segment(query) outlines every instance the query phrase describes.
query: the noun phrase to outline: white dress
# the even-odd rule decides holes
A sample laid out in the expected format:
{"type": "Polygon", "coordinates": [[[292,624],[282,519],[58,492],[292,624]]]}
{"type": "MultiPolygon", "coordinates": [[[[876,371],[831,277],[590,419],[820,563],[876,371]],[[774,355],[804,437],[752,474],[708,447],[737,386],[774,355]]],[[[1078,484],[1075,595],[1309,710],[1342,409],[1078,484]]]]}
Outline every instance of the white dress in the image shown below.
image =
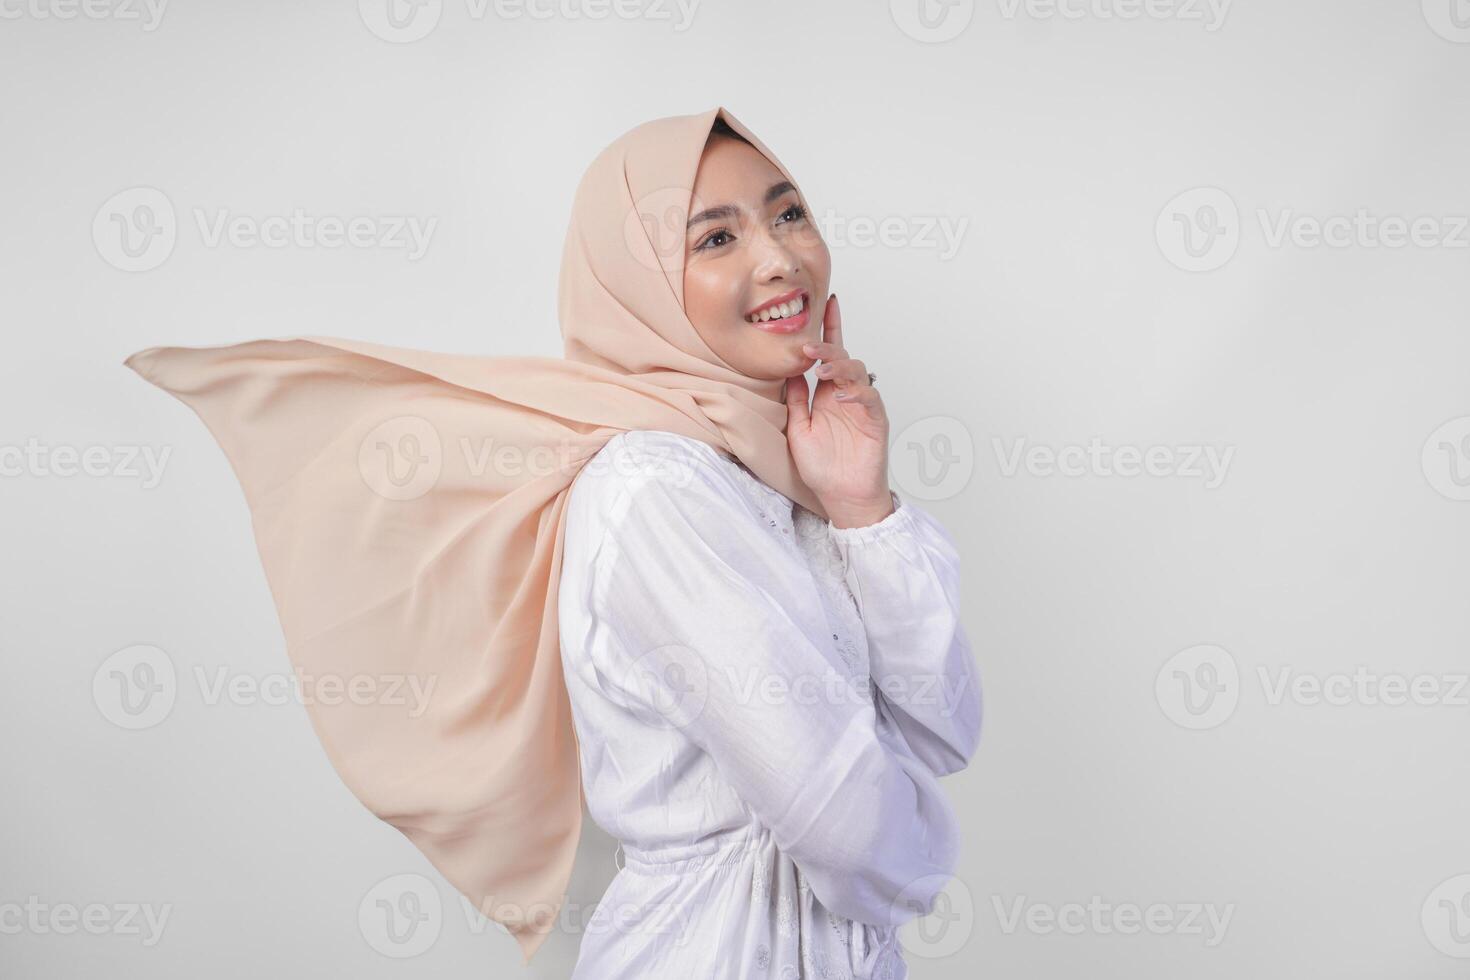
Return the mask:
{"type": "Polygon", "coordinates": [[[569,495],[559,602],[561,653],[579,745],[584,789],[591,818],[621,843],[624,862],[587,923],[573,980],[903,979],[907,974],[896,929],[929,910],[957,867],[960,828],[936,777],[965,768],[979,741],[982,692],[959,613],[958,555],[952,539],[933,517],[894,494],[896,512],[873,526],[838,529],[757,479],[746,467],[698,440],[660,430],[615,435],[579,474],[569,495]]]}

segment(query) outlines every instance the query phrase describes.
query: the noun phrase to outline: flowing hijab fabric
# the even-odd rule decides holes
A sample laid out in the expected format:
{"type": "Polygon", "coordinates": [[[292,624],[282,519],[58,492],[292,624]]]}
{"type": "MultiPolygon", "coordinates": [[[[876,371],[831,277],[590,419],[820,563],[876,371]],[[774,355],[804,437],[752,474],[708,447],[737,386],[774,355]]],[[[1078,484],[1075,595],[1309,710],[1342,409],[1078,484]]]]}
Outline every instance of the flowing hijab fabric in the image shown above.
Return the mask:
{"type": "Polygon", "coordinates": [[[580,837],[583,800],[576,741],[560,663],[557,600],[568,490],[580,469],[614,434],[653,428],[687,435],[733,455],[764,481],[822,517],[826,514],[795,468],[785,437],[784,382],[744,377],[706,346],[683,311],[684,230],[700,155],[716,117],[722,117],[796,184],[774,155],[722,106],[705,112],[649,121],[624,134],[593,159],[577,190],[562,260],[558,308],[566,358],[453,355],[319,336],[264,339],[217,347],[154,347],[131,355],[124,364],[191,407],[221,446],[245,494],[255,538],[293,666],[307,678],[340,680],[345,696],[308,698],[311,724],[342,781],[373,814],[400,830],[475,907],[515,935],[527,964],[556,924],[580,837]],[[426,700],[403,697],[408,678],[430,693],[426,700]]]}

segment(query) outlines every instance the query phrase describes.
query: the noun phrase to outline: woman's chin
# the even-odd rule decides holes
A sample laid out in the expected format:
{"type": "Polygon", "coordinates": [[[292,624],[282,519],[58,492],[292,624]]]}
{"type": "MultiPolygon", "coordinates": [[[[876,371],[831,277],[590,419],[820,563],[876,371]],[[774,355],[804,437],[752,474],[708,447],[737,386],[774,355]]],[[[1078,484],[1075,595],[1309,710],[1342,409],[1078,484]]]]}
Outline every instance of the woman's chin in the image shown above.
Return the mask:
{"type": "Polygon", "coordinates": [[[798,344],[793,355],[781,369],[781,377],[790,377],[808,372],[816,364],[816,360],[802,353],[798,344]]]}
{"type": "Polygon", "coordinates": [[[798,344],[796,349],[784,355],[778,354],[772,357],[762,358],[759,364],[750,364],[742,373],[758,380],[783,380],[809,371],[816,361],[802,354],[798,344]]]}
{"type": "Polygon", "coordinates": [[[747,323],[742,323],[743,332],[733,346],[728,341],[724,347],[738,347],[737,357],[726,356],[730,363],[747,376],[762,380],[779,380],[805,373],[817,362],[803,351],[804,344],[816,342],[810,329],[788,334],[776,333],[760,330],[747,323]]]}

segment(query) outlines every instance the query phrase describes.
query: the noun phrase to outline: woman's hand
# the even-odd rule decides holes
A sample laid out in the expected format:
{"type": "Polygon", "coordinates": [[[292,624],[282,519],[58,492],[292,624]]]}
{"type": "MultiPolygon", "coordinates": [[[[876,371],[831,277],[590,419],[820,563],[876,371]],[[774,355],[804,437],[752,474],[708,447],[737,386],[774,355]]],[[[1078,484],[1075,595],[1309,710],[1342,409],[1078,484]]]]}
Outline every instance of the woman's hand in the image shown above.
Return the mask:
{"type": "Polygon", "coordinates": [[[886,518],[894,509],[887,478],[889,423],[881,396],[869,382],[863,361],[849,357],[843,344],[840,307],[834,293],[828,299],[823,316],[823,342],[803,345],[808,356],[820,359],[816,392],[808,409],[809,385],[803,373],[787,379],[786,398],[788,409],[786,436],[800,476],[819,499],[835,527],[866,526],[886,518]]]}

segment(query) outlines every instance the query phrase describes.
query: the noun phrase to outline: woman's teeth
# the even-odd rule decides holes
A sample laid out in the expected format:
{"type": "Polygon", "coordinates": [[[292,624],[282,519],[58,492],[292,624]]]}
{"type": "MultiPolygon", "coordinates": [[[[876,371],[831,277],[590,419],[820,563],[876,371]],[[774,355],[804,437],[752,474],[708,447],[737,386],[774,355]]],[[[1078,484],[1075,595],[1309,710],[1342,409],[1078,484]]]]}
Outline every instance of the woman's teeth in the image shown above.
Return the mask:
{"type": "Polygon", "coordinates": [[[805,309],[805,295],[798,297],[794,300],[766,309],[755,315],[747,317],[747,322],[754,323],[793,316],[805,309]]]}

